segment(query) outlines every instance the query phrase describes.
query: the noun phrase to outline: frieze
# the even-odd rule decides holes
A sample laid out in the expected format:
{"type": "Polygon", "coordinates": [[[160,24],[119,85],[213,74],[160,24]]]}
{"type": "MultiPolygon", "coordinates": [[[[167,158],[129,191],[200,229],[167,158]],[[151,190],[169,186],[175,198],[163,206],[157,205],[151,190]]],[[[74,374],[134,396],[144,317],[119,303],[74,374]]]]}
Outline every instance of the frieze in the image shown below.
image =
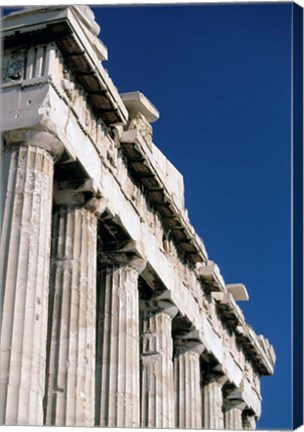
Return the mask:
{"type": "Polygon", "coordinates": [[[12,51],[4,56],[3,60],[2,69],[2,79],[3,83],[21,81],[25,76],[26,54],[26,49],[16,51],[12,51]]]}

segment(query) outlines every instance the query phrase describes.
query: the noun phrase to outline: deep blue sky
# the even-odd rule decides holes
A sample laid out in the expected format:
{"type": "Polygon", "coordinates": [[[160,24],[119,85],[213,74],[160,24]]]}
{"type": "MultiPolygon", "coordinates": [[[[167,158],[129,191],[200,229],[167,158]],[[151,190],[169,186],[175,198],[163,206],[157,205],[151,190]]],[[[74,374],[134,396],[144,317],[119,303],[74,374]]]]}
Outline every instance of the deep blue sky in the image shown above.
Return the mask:
{"type": "Polygon", "coordinates": [[[250,302],[239,303],[248,322],[258,334],[264,334],[275,347],[277,362],[274,376],[262,378],[262,417],[258,424],[259,429],[276,429],[291,428],[290,267],[290,126],[291,4],[251,4],[236,5],[98,7],[93,9],[101,28],[101,38],[109,50],[109,61],[104,63],[120,92],[140,90],[153,102],[160,112],[160,119],[154,125],[154,142],[184,175],[187,206],[191,222],[205,243],[210,259],[217,262],[227,283],[243,282],[249,291],[250,302]]]}
{"type": "Polygon", "coordinates": [[[161,115],[154,127],[154,142],[184,175],[187,206],[191,222],[205,243],[210,258],[218,264],[226,283],[243,282],[249,291],[250,302],[239,303],[248,322],[258,334],[264,334],[275,347],[277,362],[274,376],[262,378],[262,416],[257,426],[261,429],[291,429],[291,348],[290,323],[291,317],[290,286],[290,130],[291,9],[290,4],[205,5],[195,6],[97,7],[93,9],[101,28],[101,38],[109,50],[109,61],[104,63],[120,92],[140,90],[156,105],[161,115]]]}

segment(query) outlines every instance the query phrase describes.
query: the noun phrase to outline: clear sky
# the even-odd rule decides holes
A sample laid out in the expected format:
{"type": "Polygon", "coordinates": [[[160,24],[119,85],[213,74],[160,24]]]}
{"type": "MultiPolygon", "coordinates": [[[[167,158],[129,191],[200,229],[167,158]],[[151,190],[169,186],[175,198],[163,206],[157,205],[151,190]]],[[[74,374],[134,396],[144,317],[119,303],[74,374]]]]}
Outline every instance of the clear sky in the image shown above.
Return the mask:
{"type": "Polygon", "coordinates": [[[208,5],[193,6],[99,7],[92,8],[101,27],[101,38],[109,50],[109,61],[103,63],[120,92],[140,90],[153,102],[160,112],[160,119],[154,125],[154,142],[184,175],[187,208],[191,222],[203,240],[209,255],[219,266],[226,283],[243,282],[246,286],[250,296],[249,302],[239,303],[245,314],[246,320],[258,334],[264,334],[274,346],[278,358],[274,376],[262,378],[262,417],[256,426],[260,429],[291,429],[291,360],[290,243],[290,137],[291,3],[286,4],[208,5]]]}
{"type": "Polygon", "coordinates": [[[258,424],[259,429],[276,429],[291,428],[290,252],[290,134],[291,4],[275,4],[121,7],[93,8],[101,29],[101,38],[109,50],[109,61],[104,64],[120,92],[140,90],[153,102],[160,112],[160,119],[154,125],[154,142],[184,175],[186,203],[191,222],[205,243],[210,259],[218,263],[226,283],[241,282],[245,284],[250,296],[249,302],[239,303],[248,322],[258,334],[264,334],[275,347],[277,362],[274,376],[262,378],[262,417],[258,424]]]}

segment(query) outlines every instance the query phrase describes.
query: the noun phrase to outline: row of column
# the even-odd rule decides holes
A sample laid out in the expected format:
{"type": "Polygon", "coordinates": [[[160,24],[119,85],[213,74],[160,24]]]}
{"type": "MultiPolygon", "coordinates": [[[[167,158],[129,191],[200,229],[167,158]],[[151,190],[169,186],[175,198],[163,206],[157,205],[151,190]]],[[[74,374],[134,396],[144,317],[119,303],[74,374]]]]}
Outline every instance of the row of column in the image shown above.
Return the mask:
{"type": "Polygon", "coordinates": [[[8,425],[48,425],[171,428],[241,429],[244,424],[253,427],[252,421],[243,422],[240,407],[230,406],[223,411],[222,383],[214,377],[201,385],[200,354],[204,348],[200,343],[183,338],[172,340],[172,321],[178,311],[171,303],[162,301],[138,301],[138,277],[145,265],[143,260],[135,258],[125,262],[119,258],[101,268],[96,292],[97,217],[93,208],[67,202],[54,208],[52,222],[53,176],[54,162],[59,153],[39,144],[36,138],[10,149],[9,170],[1,243],[1,269],[3,288],[1,342],[1,423],[8,425]],[[49,250],[52,237],[52,256],[49,250]]]}
{"type": "Polygon", "coordinates": [[[203,381],[200,360],[204,347],[200,342],[189,338],[190,334],[185,334],[172,338],[172,321],[177,313],[177,308],[168,302],[153,300],[139,302],[142,317],[141,342],[141,428],[148,428],[217,429],[230,429],[234,430],[255,429],[255,416],[244,411],[246,404],[241,400],[230,399],[223,396],[223,387],[228,378],[216,372],[205,374],[203,381]]]}

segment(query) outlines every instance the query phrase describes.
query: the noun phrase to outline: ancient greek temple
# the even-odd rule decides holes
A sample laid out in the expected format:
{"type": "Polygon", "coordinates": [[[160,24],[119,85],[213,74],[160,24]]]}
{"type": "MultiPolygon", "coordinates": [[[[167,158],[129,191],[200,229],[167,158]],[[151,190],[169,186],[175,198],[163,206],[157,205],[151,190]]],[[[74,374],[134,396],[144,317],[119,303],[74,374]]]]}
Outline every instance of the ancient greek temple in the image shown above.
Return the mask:
{"type": "Polygon", "coordinates": [[[249,300],[246,288],[242,283],[226,284],[216,263],[209,259],[203,243],[191,225],[184,204],[183,177],[153,143],[151,124],[159,118],[158,109],[139,91],[120,94],[103,66],[108,51],[98,37],[100,29],[91,10],[84,6],[53,6],[49,7],[29,7],[6,16],[3,21],[4,46],[2,67],[3,133],[3,221],[1,243],[2,306],[1,311],[1,423],[7,425],[35,425],[215,429],[254,429],[261,414],[260,377],[273,374],[275,359],[274,349],[263,336],[258,336],[246,321],[237,302],[249,300]]]}

